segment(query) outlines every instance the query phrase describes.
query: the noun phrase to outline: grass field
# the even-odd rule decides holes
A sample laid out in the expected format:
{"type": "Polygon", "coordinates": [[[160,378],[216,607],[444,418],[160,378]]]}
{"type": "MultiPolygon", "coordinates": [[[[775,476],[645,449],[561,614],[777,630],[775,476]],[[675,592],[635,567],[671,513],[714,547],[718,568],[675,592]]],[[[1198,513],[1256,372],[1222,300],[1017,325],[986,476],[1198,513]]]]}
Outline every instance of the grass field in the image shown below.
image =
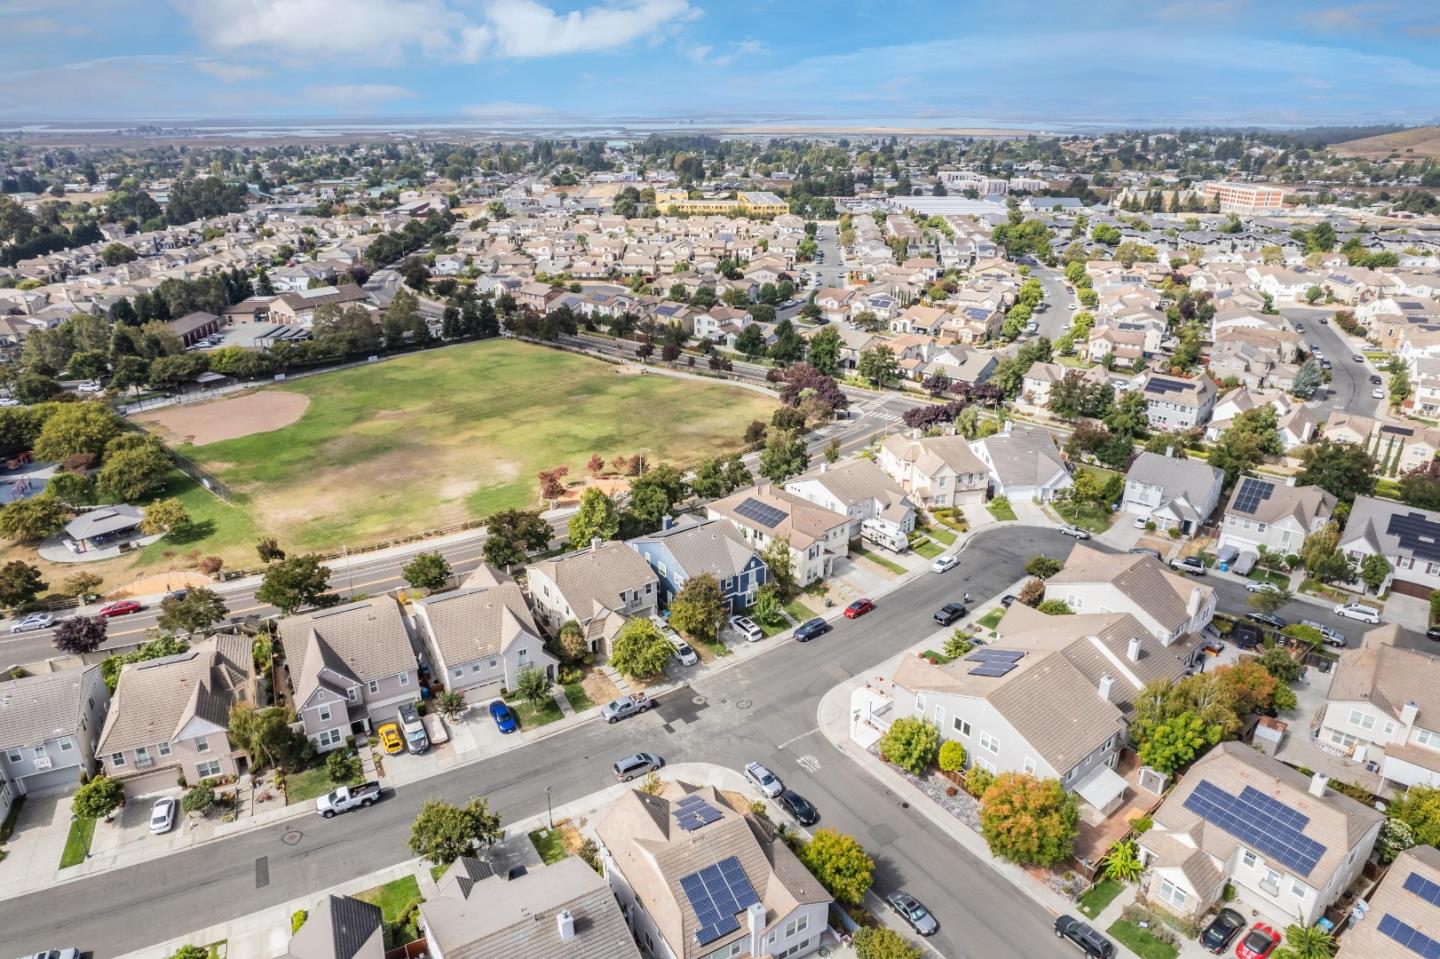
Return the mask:
{"type": "Polygon", "coordinates": [[[531,345],[494,340],[413,354],[370,366],[336,372],[273,388],[303,394],[311,401],[299,420],[285,427],[179,450],[218,475],[239,497],[238,517],[215,517],[215,530],[192,547],[224,556],[239,541],[247,554],[234,562],[253,562],[253,537],[263,529],[291,549],[326,549],[365,543],[487,515],[504,508],[537,505],[539,470],[565,464],[572,478],[583,477],[585,461],[595,452],[607,459],[648,449],[646,460],[690,465],[702,458],[735,449],[751,420],[767,418],[775,402],[761,395],[723,385],[623,372],[608,363],[531,345]]]}
{"type": "Polygon", "coordinates": [[[356,894],[356,899],[381,907],[385,945],[389,949],[406,944],[419,935],[412,923],[401,922],[409,906],[421,898],[418,881],[414,875],[406,875],[384,884],[356,894]]]}
{"type": "Polygon", "coordinates": [[[557,829],[548,830],[544,829],[538,829],[528,834],[530,840],[540,856],[545,865],[549,865],[566,857],[568,853],[565,845],[563,833],[557,829]]]}

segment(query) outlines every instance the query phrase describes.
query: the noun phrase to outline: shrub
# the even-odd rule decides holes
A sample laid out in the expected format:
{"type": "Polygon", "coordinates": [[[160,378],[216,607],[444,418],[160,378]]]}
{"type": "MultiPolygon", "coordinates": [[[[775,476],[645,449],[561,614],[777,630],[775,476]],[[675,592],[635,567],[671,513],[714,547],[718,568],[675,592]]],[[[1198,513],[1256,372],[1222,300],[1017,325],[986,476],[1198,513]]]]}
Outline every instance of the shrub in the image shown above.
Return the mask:
{"type": "Polygon", "coordinates": [[[75,815],[88,818],[102,818],[113,812],[124,800],[123,786],[118,782],[100,774],[78,789],[72,799],[72,808],[75,815]]]}
{"type": "Polygon", "coordinates": [[[853,946],[857,959],[919,959],[923,954],[920,948],[907,940],[900,934],[888,928],[882,927],[862,927],[856,931],[853,937],[853,946]]]}
{"type": "Polygon", "coordinates": [[[966,753],[962,744],[952,740],[946,740],[940,747],[938,757],[938,764],[941,770],[947,772],[954,772],[963,769],[966,761],[966,753]]]}
{"type": "Polygon", "coordinates": [[[968,770],[965,777],[966,790],[978,799],[994,781],[994,774],[976,764],[968,770]]]}
{"type": "Polygon", "coordinates": [[[182,809],[188,813],[198,813],[204,816],[215,803],[216,798],[213,788],[202,783],[188,790],[184,795],[181,802],[182,809]]]}
{"type": "Polygon", "coordinates": [[[336,750],[327,755],[325,766],[327,778],[333,783],[343,784],[348,782],[359,775],[361,766],[359,758],[346,750],[336,750]]]}
{"type": "Polygon", "coordinates": [[[293,912],[291,920],[292,936],[300,930],[308,918],[308,911],[304,909],[300,909],[293,912]]]}
{"type": "Polygon", "coordinates": [[[903,717],[895,721],[880,740],[878,746],[881,757],[916,776],[922,775],[935,759],[940,747],[938,727],[932,722],[916,717],[903,717]]]}
{"type": "Polygon", "coordinates": [[[983,794],[981,816],[982,832],[992,852],[1021,865],[1054,865],[1070,857],[1077,831],[1078,813],[1074,796],[1066,791],[1056,779],[1041,780],[1028,774],[1010,772],[999,775],[983,794]]]}

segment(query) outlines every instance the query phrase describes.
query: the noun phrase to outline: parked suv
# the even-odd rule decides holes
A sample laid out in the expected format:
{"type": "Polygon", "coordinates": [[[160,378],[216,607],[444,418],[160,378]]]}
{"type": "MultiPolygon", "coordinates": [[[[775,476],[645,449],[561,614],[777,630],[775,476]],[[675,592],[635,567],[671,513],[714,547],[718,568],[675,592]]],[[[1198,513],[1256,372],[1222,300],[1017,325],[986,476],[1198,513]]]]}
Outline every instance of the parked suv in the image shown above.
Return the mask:
{"type": "Polygon", "coordinates": [[[773,798],[779,795],[784,789],[783,783],[766,767],[758,762],[749,762],[744,769],[745,775],[767,798],[773,798]]]}
{"type": "Polygon", "coordinates": [[[1083,954],[1091,959],[1114,959],[1116,952],[1114,944],[1091,926],[1072,916],[1062,915],[1055,920],[1054,927],[1055,935],[1059,938],[1066,940],[1079,949],[1083,954]]]}
{"type": "Polygon", "coordinates": [[[397,717],[406,741],[407,750],[412,754],[418,755],[427,751],[430,745],[429,740],[422,721],[414,705],[410,703],[403,703],[399,708],[397,717]]]}
{"type": "Polygon", "coordinates": [[[629,781],[638,776],[659,770],[663,765],[663,761],[660,757],[647,753],[637,753],[617,761],[612,768],[617,778],[621,781],[629,781]]]}
{"type": "Polygon", "coordinates": [[[1317,630],[1321,635],[1322,642],[1326,645],[1338,648],[1345,648],[1347,644],[1346,638],[1330,626],[1311,620],[1302,620],[1301,624],[1317,630]]]}
{"type": "Polygon", "coordinates": [[[1174,571],[1200,576],[1206,575],[1207,570],[1202,560],[1198,557],[1192,556],[1173,560],[1169,563],[1174,571]]]}
{"type": "Polygon", "coordinates": [[[735,616],[730,618],[729,622],[732,629],[748,642],[756,642],[764,639],[764,633],[756,623],[748,617],[742,616],[735,616]]]}

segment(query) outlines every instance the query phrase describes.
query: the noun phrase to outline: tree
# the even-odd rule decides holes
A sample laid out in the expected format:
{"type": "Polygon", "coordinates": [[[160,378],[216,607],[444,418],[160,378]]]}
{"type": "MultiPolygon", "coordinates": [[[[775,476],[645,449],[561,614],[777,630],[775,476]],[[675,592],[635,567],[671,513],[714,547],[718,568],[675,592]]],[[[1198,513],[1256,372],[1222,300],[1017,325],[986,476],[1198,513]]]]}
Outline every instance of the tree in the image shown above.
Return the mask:
{"type": "Polygon", "coordinates": [[[483,554],[486,563],[497,568],[506,568],[524,562],[529,553],[543,549],[549,544],[553,531],[537,511],[525,511],[512,509],[496,513],[488,519],[483,554]]]}
{"type": "Polygon", "coordinates": [[[1033,557],[1025,564],[1024,571],[1028,574],[1043,580],[1047,579],[1061,571],[1064,565],[1062,561],[1041,554],[1033,557]]]}
{"type": "Polygon", "coordinates": [[[1044,603],[1045,589],[1044,582],[1036,578],[1032,578],[1023,585],[1017,599],[1024,605],[1037,608],[1044,603]]]}
{"type": "Polygon", "coordinates": [[[1124,840],[1114,844],[1100,862],[1101,867],[1105,870],[1106,875],[1122,882],[1135,882],[1143,872],[1144,864],[1138,854],[1134,840],[1124,840]]]}
{"type": "Polygon", "coordinates": [[[590,651],[584,628],[575,620],[571,619],[565,621],[560,628],[558,635],[559,650],[563,659],[567,662],[573,663],[582,660],[590,651]]]}
{"type": "Polygon", "coordinates": [[[1390,564],[1384,555],[1376,553],[1367,555],[1361,563],[1359,571],[1361,580],[1371,592],[1379,593],[1392,572],[1390,564]]]}
{"type": "Polygon", "coordinates": [[[453,572],[451,565],[439,551],[418,553],[402,570],[402,576],[410,586],[430,590],[439,590],[450,582],[453,572]]]}
{"type": "Polygon", "coordinates": [[[176,498],[171,497],[154,501],[144,508],[141,530],[148,535],[162,534],[186,527],[190,524],[191,518],[181,502],[176,498]]]}
{"type": "Polygon", "coordinates": [[[621,515],[616,503],[598,487],[590,486],[582,493],[578,510],[569,522],[569,538],[571,543],[579,548],[588,545],[592,539],[611,540],[619,533],[621,515]]]}
{"type": "Polygon", "coordinates": [[[810,338],[807,357],[809,365],[821,373],[833,377],[840,371],[840,353],[842,346],[842,340],[838,330],[832,326],[827,326],[810,338]]]}
{"type": "Polygon", "coordinates": [[[898,360],[893,352],[888,346],[880,345],[862,352],[859,360],[858,369],[859,373],[879,388],[900,377],[900,368],[898,360]]]}
{"type": "Polygon", "coordinates": [[[318,557],[314,555],[290,556],[266,569],[260,586],[255,595],[260,602],[274,606],[287,616],[303,606],[312,605],[329,587],[329,569],[321,564],[318,557]]]}
{"type": "Polygon", "coordinates": [[[832,376],[807,363],[799,363],[786,370],[780,390],[780,399],[786,406],[803,408],[812,419],[828,418],[833,411],[847,409],[850,401],[832,376]]]}
{"type": "Polygon", "coordinates": [[[83,603],[90,597],[97,595],[96,591],[104,582],[103,578],[96,574],[85,572],[80,572],[67,577],[62,587],[63,592],[78,599],[83,603]]]}
{"type": "Polygon", "coordinates": [[[938,755],[940,748],[940,736],[938,727],[932,722],[920,717],[902,717],[895,720],[879,741],[878,746],[881,756],[886,760],[916,776],[922,775],[938,755]]]}
{"type": "Polygon", "coordinates": [[[767,347],[764,331],[756,324],[747,324],[736,337],[735,346],[740,353],[750,359],[754,359],[766,353],[767,347]]]}
{"type": "Polygon", "coordinates": [[[788,602],[797,592],[799,585],[795,576],[789,536],[772,538],[770,543],[762,550],[761,557],[768,569],[768,581],[775,584],[782,602],[788,602]]]}
{"type": "Polygon", "coordinates": [[[1171,774],[1187,766],[1208,748],[1221,739],[1221,729],[1218,725],[1205,723],[1200,717],[1190,713],[1184,713],[1156,725],[1148,731],[1139,751],[1142,762],[1166,774],[1171,774]]]}
{"type": "Polygon", "coordinates": [[[1024,773],[1009,772],[998,775],[982,796],[981,822],[982,832],[992,853],[1022,865],[1052,866],[1066,860],[1072,853],[1077,830],[1078,813],[1074,798],[1056,779],[1041,780],[1024,773]]]}
{"type": "Polygon", "coordinates": [[[621,524],[630,530],[626,536],[658,529],[673,507],[684,498],[688,490],[682,474],[673,465],[661,463],[630,482],[630,502],[621,524]]]}
{"type": "Polygon", "coordinates": [[[856,930],[852,938],[852,943],[857,959],[921,959],[924,953],[919,947],[906,940],[904,936],[894,930],[884,927],[862,927],[856,930]]]}
{"type": "Polygon", "coordinates": [[[1296,484],[1302,486],[1317,486],[1329,492],[1342,502],[1351,502],[1358,495],[1370,495],[1374,492],[1378,467],[1373,457],[1359,444],[1323,438],[1303,448],[1300,454],[1302,468],[1296,479],[1296,484]]]}
{"type": "Polygon", "coordinates": [[[1147,400],[1142,392],[1137,390],[1123,392],[1114,402],[1110,410],[1104,417],[1104,423],[1113,435],[1130,439],[1141,438],[1147,434],[1149,425],[1147,400]]]}
{"type": "Polygon", "coordinates": [[[124,798],[124,789],[121,783],[103,774],[96,776],[76,790],[72,798],[72,811],[77,817],[93,819],[106,818],[120,805],[124,798]]]}
{"type": "Polygon", "coordinates": [[[21,560],[11,560],[0,567],[0,606],[9,609],[33,601],[38,594],[48,587],[48,582],[44,581],[38,568],[21,560]]]}
{"type": "Polygon", "coordinates": [[[62,652],[75,655],[82,655],[96,650],[105,642],[107,630],[106,621],[98,617],[87,617],[78,615],[61,621],[55,628],[54,639],[54,646],[62,652]]]}
{"type": "Polygon", "coordinates": [[[237,702],[231,706],[229,714],[229,738],[248,754],[253,766],[260,768],[271,766],[290,768],[300,765],[308,742],[303,736],[297,736],[291,727],[296,715],[285,706],[273,706],[257,709],[247,703],[237,702]]]}
{"type": "Polygon", "coordinates": [[[671,601],[669,621],[672,627],[691,639],[706,643],[716,642],[730,608],[718,582],[711,573],[702,573],[687,580],[671,601]]]}
{"type": "Polygon", "coordinates": [[[822,828],[816,831],[811,841],[801,846],[798,852],[798,858],[833,897],[842,904],[856,906],[861,905],[873,881],[874,861],[854,838],[831,829],[822,828]]]}
{"type": "Polygon", "coordinates": [[[408,847],[412,853],[436,865],[447,866],[462,856],[472,853],[480,846],[490,845],[502,838],[501,819],[498,813],[490,813],[486,799],[476,798],[462,808],[438,799],[426,800],[413,825],[408,847]]]}
{"type": "Polygon", "coordinates": [[[188,944],[179,947],[166,959],[209,959],[210,954],[210,950],[206,947],[188,944]]]}
{"type": "Polygon", "coordinates": [[[1273,614],[1288,603],[1292,599],[1292,595],[1288,589],[1278,588],[1274,590],[1263,590],[1250,593],[1248,597],[1248,604],[1251,608],[1264,613],[1273,614]]]}
{"type": "Polygon", "coordinates": [[[0,509],[0,532],[10,539],[21,542],[37,542],[58,533],[64,526],[71,512],[64,504],[48,490],[40,495],[13,501],[0,509]]]}
{"type": "Polygon", "coordinates": [[[83,402],[58,406],[45,420],[33,445],[34,456],[38,460],[59,462],[77,454],[88,453],[98,456],[104,452],[109,442],[121,434],[123,426],[117,415],[100,402],[83,402]]]}
{"type": "Polygon", "coordinates": [[[550,690],[551,682],[545,673],[538,668],[530,667],[520,671],[516,678],[514,693],[524,701],[538,710],[550,697],[550,690]]]}
{"type": "Polygon", "coordinates": [[[277,540],[273,537],[263,537],[257,540],[256,548],[258,557],[262,563],[269,563],[275,560],[284,560],[286,556],[285,551],[279,547],[277,540]]]}
{"type": "Polygon", "coordinates": [[[1388,818],[1382,826],[1374,847],[1382,864],[1390,864],[1403,851],[1417,844],[1413,832],[1408,824],[1398,818],[1388,818]]]}
{"type": "Polygon", "coordinates": [[[195,587],[189,589],[183,597],[168,597],[161,602],[161,614],[157,621],[160,628],[168,631],[191,633],[204,632],[224,621],[230,610],[219,593],[204,587],[195,587]]]}
{"type": "Polygon", "coordinates": [[[610,665],[624,675],[639,678],[661,674],[675,650],[663,633],[648,619],[633,617],[624,624],[612,642],[610,665]]]}
{"type": "Polygon", "coordinates": [[[466,708],[465,694],[463,690],[446,689],[436,696],[434,702],[435,708],[439,714],[452,723],[458,720],[466,708]]]}
{"type": "Polygon", "coordinates": [[[1274,676],[1257,661],[1252,659],[1240,661],[1232,665],[1217,668],[1213,673],[1216,683],[1232,692],[1237,712],[1241,715],[1270,708],[1273,704],[1277,682],[1274,676]]]}
{"type": "Polygon", "coordinates": [[[1303,671],[1303,667],[1287,649],[1279,646],[1273,646],[1264,650],[1259,657],[1260,664],[1280,683],[1292,683],[1299,679],[1303,671]]]}
{"type": "Polygon", "coordinates": [[[809,465],[808,449],[803,437],[794,431],[777,431],[771,435],[761,453],[759,467],[759,474],[776,483],[803,472],[809,465]]]}
{"type": "Polygon", "coordinates": [[[1209,459],[1210,464],[1224,471],[1226,487],[1232,486],[1241,474],[1249,472],[1267,455],[1277,455],[1284,450],[1276,426],[1276,412],[1273,406],[1266,405],[1247,410],[1236,416],[1229,427],[1222,433],[1212,448],[1209,459]]]}
{"type": "Polygon", "coordinates": [[[201,783],[192,787],[184,793],[181,802],[181,809],[188,814],[193,814],[197,813],[203,816],[214,806],[216,799],[214,788],[201,783]]]}
{"type": "Polygon", "coordinates": [[[1405,823],[1410,829],[1417,844],[1434,845],[1440,842],[1440,789],[1416,785],[1410,787],[1403,796],[1398,797],[1392,802],[1389,815],[1393,818],[1405,823]]]}
{"type": "Polygon", "coordinates": [[[690,488],[695,495],[705,499],[717,499],[753,483],[753,478],[739,454],[732,454],[728,457],[714,457],[702,461],[695,471],[690,481],[690,488]]]}
{"type": "Polygon", "coordinates": [[[1337,948],[1337,944],[1330,932],[1318,926],[1304,926],[1292,924],[1287,927],[1285,934],[1285,945],[1275,952],[1277,959],[1331,959],[1337,948]]]}
{"type": "Polygon", "coordinates": [[[563,477],[568,474],[568,466],[561,465],[537,473],[540,484],[540,492],[542,497],[548,500],[555,500],[564,495],[565,489],[563,477]]]}
{"type": "Polygon", "coordinates": [[[170,455],[163,445],[152,437],[146,437],[143,442],[124,445],[117,449],[113,440],[105,457],[103,466],[97,476],[97,485],[106,494],[119,500],[135,500],[143,498],[163,485],[172,465],[170,455]]]}
{"type": "Polygon", "coordinates": [[[1324,382],[1323,368],[1313,359],[1307,359],[1301,366],[1293,381],[1292,391],[1295,395],[1304,399],[1311,398],[1324,382]]]}

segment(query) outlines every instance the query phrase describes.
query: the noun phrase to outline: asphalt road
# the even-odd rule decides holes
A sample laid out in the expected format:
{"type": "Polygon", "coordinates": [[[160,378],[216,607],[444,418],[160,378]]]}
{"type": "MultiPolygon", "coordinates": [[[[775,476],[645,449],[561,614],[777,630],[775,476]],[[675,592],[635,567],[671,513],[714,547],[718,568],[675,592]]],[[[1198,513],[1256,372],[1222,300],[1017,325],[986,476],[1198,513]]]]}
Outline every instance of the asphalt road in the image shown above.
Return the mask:
{"type": "Polygon", "coordinates": [[[1067,331],[1078,308],[1075,296],[1066,292],[1066,279],[1061,272],[1040,265],[1031,267],[1031,275],[1039,280],[1044,290],[1045,312],[1033,314],[1039,325],[1039,336],[1044,336],[1053,342],[1067,331]]]}
{"type": "Polygon", "coordinates": [[[1333,310],[1302,307],[1282,307],[1279,312],[1292,322],[1304,324],[1305,332],[1301,335],[1310,350],[1317,346],[1323,351],[1324,357],[1332,362],[1331,379],[1327,395],[1314,404],[1322,421],[1333,409],[1372,417],[1384,409],[1388,401],[1371,397],[1373,386],[1368,379],[1379,372],[1368,362],[1356,363],[1351,359],[1356,351],[1333,323],[1320,323],[1321,318],[1330,316],[1333,310]]]}
{"type": "Polygon", "coordinates": [[[818,257],[816,262],[798,265],[819,279],[818,286],[844,287],[845,270],[843,253],[838,239],[838,221],[819,221],[817,225],[817,232],[815,236],[818,257]]]}

